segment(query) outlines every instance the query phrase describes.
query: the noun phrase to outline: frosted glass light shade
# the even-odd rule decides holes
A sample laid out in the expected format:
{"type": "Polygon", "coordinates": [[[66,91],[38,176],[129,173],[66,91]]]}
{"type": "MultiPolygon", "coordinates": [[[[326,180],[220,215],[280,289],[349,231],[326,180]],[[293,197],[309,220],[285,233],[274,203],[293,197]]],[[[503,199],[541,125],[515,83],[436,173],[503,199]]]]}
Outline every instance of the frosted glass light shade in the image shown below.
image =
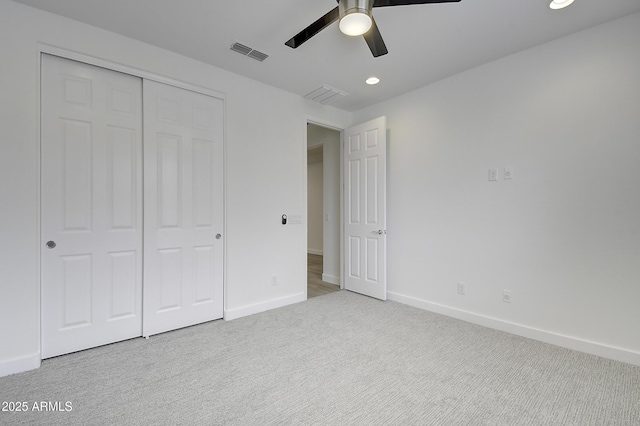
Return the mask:
{"type": "Polygon", "coordinates": [[[339,26],[340,30],[345,34],[351,36],[357,36],[361,35],[365,33],[371,28],[372,24],[371,18],[368,14],[360,12],[356,12],[352,13],[349,13],[342,17],[340,21],[339,26]]]}
{"type": "Polygon", "coordinates": [[[556,9],[561,9],[568,6],[573,3],[574,0],[553,0],[550,4],[550,8],[555,10],[556,9]]]}

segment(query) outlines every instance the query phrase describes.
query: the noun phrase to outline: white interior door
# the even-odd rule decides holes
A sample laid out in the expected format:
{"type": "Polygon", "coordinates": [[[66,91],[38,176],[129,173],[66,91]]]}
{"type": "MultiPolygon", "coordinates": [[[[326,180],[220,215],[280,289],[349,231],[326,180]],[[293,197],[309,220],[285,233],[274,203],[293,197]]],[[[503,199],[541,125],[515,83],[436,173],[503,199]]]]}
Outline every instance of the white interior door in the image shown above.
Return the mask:
{"type": "Polygon", "coordinates": [[[380,299],[386,300],[386,117],[381,117],[344,130],[344,173],[345,185],[343,209],[344,225],[345,289],[380,299]]]}
{"type": "Polygon", "coordinates": [[[46,358],[139,336],[142,332],[142,135],[141,79],[128,75],[48,55],[42,55],[41,128],[42,135],[41,254],[42,357],[46,358]]]}
{"type": "Polygon", "coordinates": [[[144,237],[145,250],[144,271],[144,336],[220,318],[223,314],[223,204],[223,100],[152,81],[144,80],[144,161],[145,190],[144,237]]]}

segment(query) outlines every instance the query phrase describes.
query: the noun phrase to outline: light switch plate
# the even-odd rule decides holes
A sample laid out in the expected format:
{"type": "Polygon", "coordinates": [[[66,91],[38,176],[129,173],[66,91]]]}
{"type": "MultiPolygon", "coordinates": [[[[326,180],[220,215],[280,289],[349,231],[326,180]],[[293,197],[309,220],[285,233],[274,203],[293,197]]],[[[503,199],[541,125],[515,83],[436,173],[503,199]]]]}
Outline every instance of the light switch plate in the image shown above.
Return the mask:
{"type": "Polygon", "coordinates": [[[503,176],[505,180],[512,179],[513,179],[513,167],[505,167],[504,169],[503,176]]]}
{"type": "Polygon", "coordinates": [[[292,224],[302,224],[302,216],[300,215],[290,215],[288,219],[289,223],[292,224]]]}

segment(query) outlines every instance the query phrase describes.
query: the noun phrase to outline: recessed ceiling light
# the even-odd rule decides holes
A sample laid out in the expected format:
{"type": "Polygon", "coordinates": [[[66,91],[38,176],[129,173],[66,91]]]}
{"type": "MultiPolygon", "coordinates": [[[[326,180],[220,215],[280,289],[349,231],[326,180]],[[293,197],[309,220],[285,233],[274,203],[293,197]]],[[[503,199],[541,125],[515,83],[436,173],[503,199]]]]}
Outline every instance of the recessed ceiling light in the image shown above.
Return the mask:
{"type": "Polygon", "coordinates": [[[549,7],[554,10],[561,9],[568,6],[573,3],[574,0],[552,0],[549,7]]]}
{"type": "Polygon", "coordinates": [[[380,82],[379,78],[372,76],[373,77],[369,77],[366,81],[366,84],[370,85],[374,85],[379,83],[380,82]]]}

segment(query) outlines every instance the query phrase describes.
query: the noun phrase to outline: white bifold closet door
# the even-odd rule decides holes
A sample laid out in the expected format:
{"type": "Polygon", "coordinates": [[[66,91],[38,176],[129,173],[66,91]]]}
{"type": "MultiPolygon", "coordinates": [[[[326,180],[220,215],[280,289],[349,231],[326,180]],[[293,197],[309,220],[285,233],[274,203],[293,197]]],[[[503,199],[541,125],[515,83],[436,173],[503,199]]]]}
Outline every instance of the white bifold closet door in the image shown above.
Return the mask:
{"type": "Polygon", "coordinates": [[[47,358],[142,335],[142,79],[120,73],[43,54],[41,84],[41,182],[41,285],[42,357],[47,358]]]}
{"type": "Polygon", "coordinates": [[[156,82],[144,80],[144,173],[145,185],[144,238],[145,255],[144,262],[144,310],[143,335],[146,336],[223,317],[222,287],[223,281],[223,100],[156,82]]]}

